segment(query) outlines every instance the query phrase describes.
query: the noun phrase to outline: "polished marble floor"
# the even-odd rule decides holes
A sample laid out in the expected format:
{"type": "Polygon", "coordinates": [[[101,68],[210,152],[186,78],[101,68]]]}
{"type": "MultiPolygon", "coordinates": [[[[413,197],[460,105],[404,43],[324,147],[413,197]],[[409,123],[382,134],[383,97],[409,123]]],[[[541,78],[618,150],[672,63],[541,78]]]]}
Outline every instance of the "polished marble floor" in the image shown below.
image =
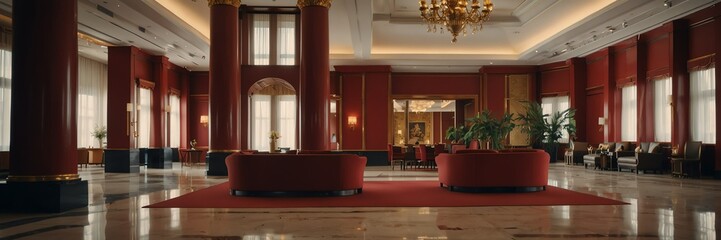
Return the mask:
{"type": "MultiPolygon", "coordinates": [[[[176,163],[173,169],[161,170],[142,168],[139,174],[106,174],[98,165],[79,170],[82,179],[89,180],[89,207],[58,214],[0,214],[0,239],[246,239],[250,240],[273,239],[543,239],[553,238],[580,239],[714,239],[719,238],[721,206],[721,180],[676,179],[667,174],[663,175],[623,173],[585,169],[580,166],[552,164],[549,174],[549,185],[624,201],[631,205],[599,206],[564,206],[440,208],[318,208],[280,209],[148,209],[144,206],[223,182],[226,178],[205,176],[203,166],[182,167],[176,163]]],[[[437,173],[430,171],[392,171],[387,167],[368,167],[365,173],[365,181],[410,180],[437,180],[437,173]]]]}

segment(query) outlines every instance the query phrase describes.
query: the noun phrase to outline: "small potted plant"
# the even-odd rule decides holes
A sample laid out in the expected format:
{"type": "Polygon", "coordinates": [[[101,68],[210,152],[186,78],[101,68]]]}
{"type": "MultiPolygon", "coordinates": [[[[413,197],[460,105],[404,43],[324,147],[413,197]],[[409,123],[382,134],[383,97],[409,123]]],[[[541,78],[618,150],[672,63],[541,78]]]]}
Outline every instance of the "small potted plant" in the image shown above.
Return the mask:
{"type": "Polygon", "coordinates": [[[92,131],[91,135],[95,138],[97,139],[99,145],[98,146],[99,148],[103,148],[103,140],[107,135],[107,128],[104,126],[101,127],[96,125],[94,130],[92,131]]]}

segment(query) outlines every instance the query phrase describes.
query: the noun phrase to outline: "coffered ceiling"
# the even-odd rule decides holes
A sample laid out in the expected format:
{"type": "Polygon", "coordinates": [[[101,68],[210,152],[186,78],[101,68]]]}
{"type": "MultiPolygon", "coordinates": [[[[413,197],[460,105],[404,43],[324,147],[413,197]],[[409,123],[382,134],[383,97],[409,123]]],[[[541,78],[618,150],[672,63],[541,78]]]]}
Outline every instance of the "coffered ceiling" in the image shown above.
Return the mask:
{"type": "MultiPolygon", "coordinates": [[[[329,28],[331,65],[383,64],[392,66],[395,71],[476,72],[480,66],[495,64],[543,64],[589,54],[600,48],[654,28],[667,21],[678,18],[719,2],[718,0],[495,0],[491,17],[479,33],[459,37],[457,43],[451,43],[452,36],[447,31],[427,32],[427,25],[420,20],[418,0],[334,0],[329,12],[330,24],[329,28]]],[[[79,0],[78,17],[80,32],[114,45],[135,45],[151,53],[166,55],[174,63],[192,70],[207,70],[209,59],[209,10],[206,0],[79,0]]],[[[100,60],[107,59],[106,48],[79,38],[80,54],[100,60]]],[[[294,6],[297,0],[242,0],[243,4],[251,6],[294,6]]],[[[4,15],[11,15],[11,0],[0,0],[0,8],[4,15]]]]}

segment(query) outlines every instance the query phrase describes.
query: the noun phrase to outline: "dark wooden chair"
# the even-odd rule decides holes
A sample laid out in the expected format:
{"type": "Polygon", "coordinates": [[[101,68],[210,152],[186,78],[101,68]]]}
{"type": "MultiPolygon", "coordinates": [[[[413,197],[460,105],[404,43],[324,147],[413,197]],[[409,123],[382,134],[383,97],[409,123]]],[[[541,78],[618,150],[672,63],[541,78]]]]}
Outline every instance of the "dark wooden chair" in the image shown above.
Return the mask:
{"type": "Polygon", "coordinates": [[[690,141],[685,143],[684,152],[683,158],[672,158],[672,176],[676,176],[681,178],[686,177],[700,177],[701,170],[700,169],[701,152],[702,142],[698,141],[690,141]]]}
{"type": "Polygon", "coordinates": [[[405,157],[402,151],[402,148],[398,146],[393,146],[392,144],[388,144],[388,149],[387,147],[388,153],[388,161],[392,169],[393,171],[396,164],[400,164],[401,170],[405,170],[405,157]]]}

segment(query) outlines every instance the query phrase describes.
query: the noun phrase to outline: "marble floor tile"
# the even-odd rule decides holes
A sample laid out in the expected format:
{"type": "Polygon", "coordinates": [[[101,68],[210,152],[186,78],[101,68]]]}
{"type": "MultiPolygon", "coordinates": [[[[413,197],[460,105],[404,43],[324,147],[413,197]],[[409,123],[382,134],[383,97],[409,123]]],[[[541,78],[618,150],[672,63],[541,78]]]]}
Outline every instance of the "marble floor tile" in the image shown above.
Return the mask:
{"type": "MultiPolygon", "coordinates": [[[[552,163],[549,172],[549,185],[628,202],[630,205],[575,206],[467,207],[335,208],[231,209],[148,209],[143,206],[168,199],[224,182],[228,178],[205,176],[205,166],[181,167],[176,163],[173,169],[142,169],[139,174],[104,173],[102,167],[94,166],[78,170],[82,178],[89,181],[89,207],[57,214],[0,214],[0,239],[245,239],[249,240],[274,239],[555,239],[604,239],[608,238],[635,239],[718,239],[720,222],[716,218],[721,211],[721,181],[708,179],[676,179],[667,174],[635,174],[626,172],[600,171],[552,163]]],[[[364,175],[366,181],[437,180],[437,172],[424,170],[391,171],[389,167],[368,167],[364,175]]]]}

